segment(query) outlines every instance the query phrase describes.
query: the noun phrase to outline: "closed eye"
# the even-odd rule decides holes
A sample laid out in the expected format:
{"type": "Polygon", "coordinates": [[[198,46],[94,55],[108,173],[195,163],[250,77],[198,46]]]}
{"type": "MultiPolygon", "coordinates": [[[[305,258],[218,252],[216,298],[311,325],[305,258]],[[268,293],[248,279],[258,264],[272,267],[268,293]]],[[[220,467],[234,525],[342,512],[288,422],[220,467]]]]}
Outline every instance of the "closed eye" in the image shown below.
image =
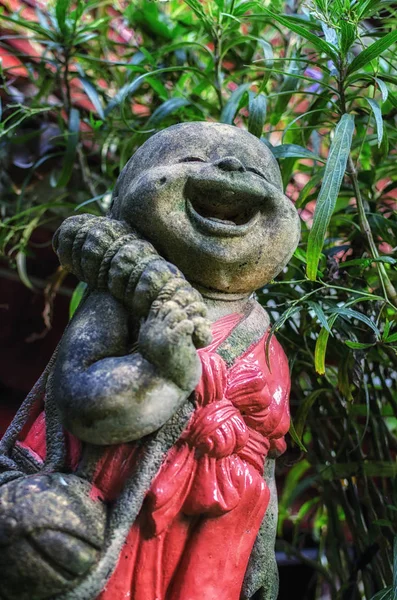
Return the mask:
{"type": "Polygon", "coordinates": [[[267,180],[266,178],[261,172],[254,168],[250,167],[246,167],[246,171],[248,171],[252,172],[257,175],[266,180],[267,180]]]}
{"type": "Polygon", "coordinates": [[[185,157],[179,160],[178,162],[206,162],[206,160],[200,157],[194,156],[187,156],[189,157],[185,157]]]}

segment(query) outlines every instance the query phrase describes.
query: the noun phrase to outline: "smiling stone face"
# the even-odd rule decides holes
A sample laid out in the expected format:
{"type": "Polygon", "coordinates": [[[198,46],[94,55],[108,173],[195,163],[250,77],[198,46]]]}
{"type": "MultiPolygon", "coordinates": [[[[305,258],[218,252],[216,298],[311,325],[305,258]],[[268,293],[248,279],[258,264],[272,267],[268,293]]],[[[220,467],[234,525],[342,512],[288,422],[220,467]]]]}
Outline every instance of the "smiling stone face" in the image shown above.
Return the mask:
{"type": "Polygon", "coordinates": [[[230,294],[243,294],[253,291],[271,280],[287,263],[298,243],[300,230],[299,218],[293,204],[283,193],[279,168],[269,149],[254,136],[236,127],[214,123],[198,122],[173,126],[150,138],[134,155],[121,174],[114,196],[112,216],[126,221],[152,243],[162,256],[179,267],[190,282],[202,289],[230,294]]]}

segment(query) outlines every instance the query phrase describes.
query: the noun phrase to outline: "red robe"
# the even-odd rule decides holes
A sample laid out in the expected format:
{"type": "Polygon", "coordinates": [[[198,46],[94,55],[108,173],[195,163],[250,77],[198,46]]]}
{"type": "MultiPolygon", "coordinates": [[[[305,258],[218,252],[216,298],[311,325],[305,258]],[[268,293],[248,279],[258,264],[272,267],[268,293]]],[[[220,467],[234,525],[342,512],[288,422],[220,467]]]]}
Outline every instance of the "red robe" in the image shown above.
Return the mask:
{"type": "MultiPolygon", "coordinates": [[[[269,501],[269,490],[263,478],[265,457],[281,455],[285,447],[284,436],[289,427],[289,371],[286,357],[275,337],[271,338],[269,349],[270,372],[265,359],[265,344],[268,333],[241,355],[229,368],[216,350],[243,317],[239,313],[222,318],[213,325],[213,343],[199,352],[202,364],[202,378],[195,392],[196,409],[186,429],[176,444],[168,453],[146,496],[142,509],[126,540],[114,572],[97,600],[238,600],[251,552],[269,501]]],[[[117,497],[134,464],[135,444],[131,443],[107,447],[94,475],[92,494],[110,502],[117,497]]],[[[45,457],[45,418],[42,412],[17,443],[41,462],[45,457]]],[[[80,443],[68,433],[68,464],[73,471],[77,466],[81,452],[80,443]]]]}

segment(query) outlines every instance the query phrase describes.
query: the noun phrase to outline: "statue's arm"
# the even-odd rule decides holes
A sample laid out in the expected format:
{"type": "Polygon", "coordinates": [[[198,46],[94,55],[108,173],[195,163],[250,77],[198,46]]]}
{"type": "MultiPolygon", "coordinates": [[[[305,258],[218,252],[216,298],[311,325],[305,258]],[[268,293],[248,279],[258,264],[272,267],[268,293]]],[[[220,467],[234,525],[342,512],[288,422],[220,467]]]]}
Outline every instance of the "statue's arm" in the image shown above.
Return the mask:
{"type": "Polygon", "coordinates": [[[138,352],[130,353],[130,341],[127,310],[110,294],[103,292],[92,292],[74,318],[63,337],[54,369],[52,383],[55,399],[65,427],[80,439],[95,444],[112,444],[135,440],[154,431],[164,424],[188,397],[198,382],[201,372],[201,365],[192,341],[193,324],[182,308],[175,308],[175,303],[166,302],[151,313],[141,328],[138,352]]]}
{"type": "Polygon", "coordinates": [[[241,600],[251,600],[256,593],[255,599],[260,600],[277,600],[278,595],[279,581],[278,570],[275,555],[275,542],[277,530],[278,512],[278,505],[277,492],[275,480],[275,459],[266,459],[264,477],[270,492],[270,498],[266,513],[257,536],[246,573],[242,589],[241,600]]]}

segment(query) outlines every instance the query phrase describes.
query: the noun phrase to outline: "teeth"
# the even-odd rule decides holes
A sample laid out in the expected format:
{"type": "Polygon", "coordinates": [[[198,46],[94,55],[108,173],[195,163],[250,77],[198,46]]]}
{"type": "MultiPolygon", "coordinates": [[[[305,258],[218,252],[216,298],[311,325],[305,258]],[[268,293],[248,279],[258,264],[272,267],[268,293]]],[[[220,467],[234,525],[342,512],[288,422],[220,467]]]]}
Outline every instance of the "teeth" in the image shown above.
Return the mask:
{"type": "Polygon", "coordinates": [[[212,217],[206,217],[208,220],[225,224],[235,226],[237,226],[235,222],[229,220],[212,217]]]}

